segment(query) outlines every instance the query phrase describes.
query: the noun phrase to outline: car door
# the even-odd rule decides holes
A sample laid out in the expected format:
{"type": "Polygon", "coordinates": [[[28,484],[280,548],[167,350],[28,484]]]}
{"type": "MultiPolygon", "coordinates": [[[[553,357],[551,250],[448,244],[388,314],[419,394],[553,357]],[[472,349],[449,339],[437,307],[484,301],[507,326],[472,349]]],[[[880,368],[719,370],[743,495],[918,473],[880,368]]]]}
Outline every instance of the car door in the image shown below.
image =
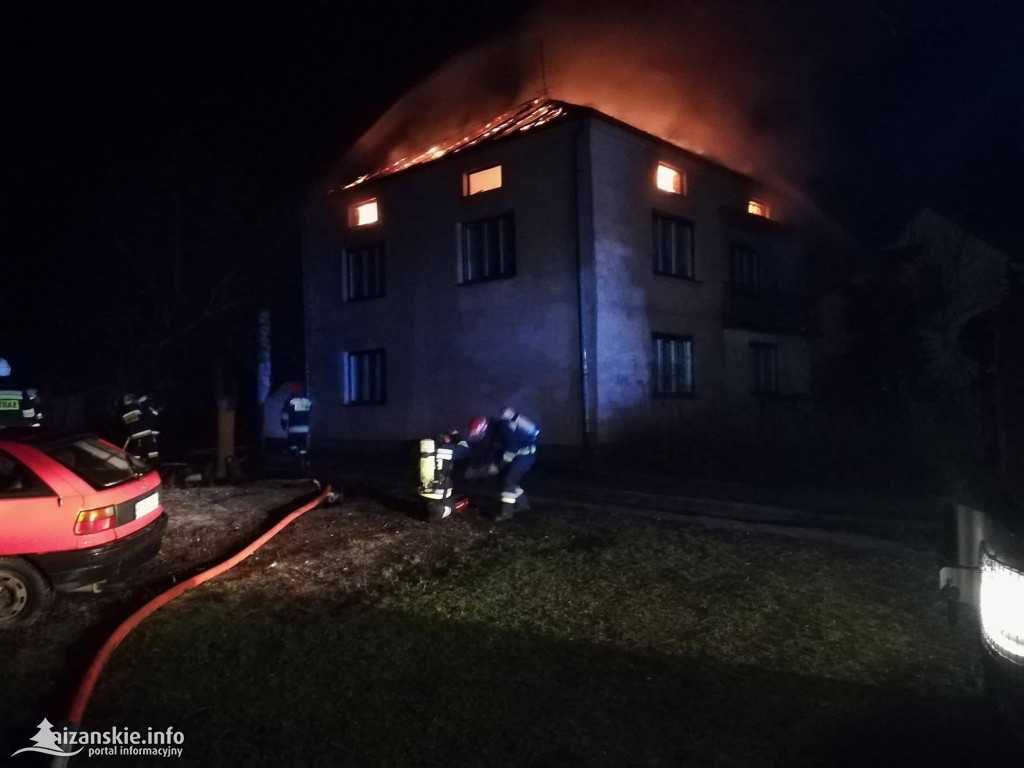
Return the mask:
{"type": "Polygon", "coordinates": [[[81,497],[59,477],[42,478],[46,473],[41,473],[26,461],[20,446],[0,446],[0,555],[24,555],[77,548],[73,528],[81,497]]]}

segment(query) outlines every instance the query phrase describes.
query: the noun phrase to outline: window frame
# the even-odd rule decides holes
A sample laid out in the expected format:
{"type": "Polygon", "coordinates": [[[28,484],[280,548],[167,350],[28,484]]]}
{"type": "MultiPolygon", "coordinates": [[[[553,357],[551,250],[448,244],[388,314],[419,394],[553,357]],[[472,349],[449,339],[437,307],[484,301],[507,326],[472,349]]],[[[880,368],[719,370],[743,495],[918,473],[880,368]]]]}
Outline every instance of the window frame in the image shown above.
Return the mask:
{"type": "Polygon", "coordinates": [[[363,245],[344,249],[341,256],[341,299],[343,303],[351,303],[383,298],[387,296],[387,262],[385,245],[383,241],[375,241],[363,245]],[[375,248],[378,265],[376,270],[379,292],[366,295],[354,296],[352,289],[352,260],[355,255],[364,253],[375,248]]]}
{"type": "Polygon", "coordinates": [[[751,395],[760,396],[766,396],[779,395],[779,352],[777,343],[758,341],[750,341],[748,345],[749,355],[749,387],[751,395]],[[770,387],[764,387],[764,353],[769,351],[772,353],[766,358],[771,360],[770,387]]]}
{"type": "Polygon", "coordinates": [[[476,197],[490,193],[498,193],[504,188],[504,172],[502,163],[495,163],[490,165],[469,170],[463,173],[463,183],[462,196],[465,198],[476,197]],[[475,192],[470,192],[470,177],[496,168],[499,169],[500,183],[495,187],[475,192]]]}
{"type": "Polygon", "coordinates": [[[695,228],[694,223],[691,219],[657,210],[653,210],[652,215],[652,252],[653,274],[660,277],[670,277],[697,283],[695,243],[695,228]],[[684,225],[689,234],[688,261],[688,274],[683,274],[660,268],[663,261],[661,250],[662,239],[659,223],[663,221],[673,225],[684,225]]]}
{"type": "Polygon", "coordinates": [[[747,214],[770,220],[771,218],[770,214],[771,210],[769,204],[762,199],[756,198],[749,198],[747,202],[746,209],[747,214]],[[751,209],[754,208],[758,208],[760,212],[751,209]]]}
{"type": "Polygon", "coordinates": [[[683,169],[679,167],[663,161],[658,161],[655,168],[654,185],[656,191],[662,194],[684,197],[687,195],[687,176],[683,169]],[[679,180],[679,191],[665,189],[659,185],[658,180],[659,169],[663,167],[678,174],[679,180]]]}
{"type": "Polygon", "coordinates": [[[729,246],[729,281],[730,293],[734,295],[753,296],[761,294],[765,289],[765,269],[766,263],[764,253],[761,249],[739,242],[732,242],[729,246]],[[738,280],[738,274],[742,271],[737,269],[737,258],[741,255],[752,256],[753,271],[755,278],[753,282],[738,280]]]}
{"type": "MultiPolygon", "coordinates": [[[[501,214],[459,222],[457,229],[458,242],[457,285],[469,285],[513,278],[517,276],[517,256],[515,218],[513,210],[501,214]],[[498,242],[504,248],[507,243],[511,243],[511,254],[509,258],[503,251],[499,256],[499,263],[511,265],[496,274],[467,278],[471,258],[468,252],[467,235],[469,229],[478,226],[482,227],[493,222],[498,222],[500,227],[511,226],[510,240],[505,237],[503,229],[499,229],[498,242]]],[[[486,249],[479,260],[482,265],[490,264],[486,249]]],[[[490,242],[485,229],[482,237],[485,245],[490,242]]]]}
{"type": "Polygon", "coordinates": [[[696,392],[696,373],[694,336],[687,334],[676,334],[656,332],[651,332],[651,386],[652,396],[656,399],[682,399],[694,397],[696,392]],[[681,379],[687,387],[678,391],[668,391],[663,388],[664,377],[662,373],[663,369],[659,364],[658,342],[677,344],[682,343],[684,349],[688,351],[688,367],[686,363],[686,357],[681,358],[682,366],[682,375],[681,379]]]}
{"type": "Polygon", "coordinates": [[[387,370],[386,347],[371,348],[343,351],[341,355],[341,401],[344,406],[370,406],[387,404],[387,370]],[[357,365],[358,361],[370,359],[379,355],[379,373],[380,391],[376,399],[358,398],[352,397],[354,387],[353,376],[353,364],[357,365]]]}
{"type": "Polygon", "coordinates": [[[375,226],[379,226],[382,218],[380,200],[378,197],[371,197],[349,205],[348,210],[348,224],[350,229],[356,229],[360,230],[375,226]],[[358,223],[358,209],[373,202],[376,206],[377,217],[373,222],[358,223]]]}

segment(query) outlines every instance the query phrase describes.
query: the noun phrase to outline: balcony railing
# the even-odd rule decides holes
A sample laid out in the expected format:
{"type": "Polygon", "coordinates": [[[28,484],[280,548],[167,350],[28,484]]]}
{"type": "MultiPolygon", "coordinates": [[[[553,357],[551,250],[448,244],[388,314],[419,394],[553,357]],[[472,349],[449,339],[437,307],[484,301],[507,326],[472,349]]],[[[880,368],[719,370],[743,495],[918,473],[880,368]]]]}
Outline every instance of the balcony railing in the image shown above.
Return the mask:
{"type": "Polygon", "coordinates": [[[725,285],[725,294],[723,308],[723,321],[726,328],[741,328],[755,330],[797,333],[813,333],[809,298],[803,294],[772,289],[756,288],[746,285],[728,282],[725,285]]]}

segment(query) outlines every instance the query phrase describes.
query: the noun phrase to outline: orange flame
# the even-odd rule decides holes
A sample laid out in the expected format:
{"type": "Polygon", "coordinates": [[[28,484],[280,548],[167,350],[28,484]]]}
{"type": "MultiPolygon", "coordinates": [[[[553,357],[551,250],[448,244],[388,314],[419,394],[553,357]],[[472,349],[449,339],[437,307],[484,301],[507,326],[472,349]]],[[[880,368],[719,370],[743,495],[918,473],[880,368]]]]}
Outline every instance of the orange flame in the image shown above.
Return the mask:
{"type": "Polygon", "coordinates": [[[871,3],[824,4],[795,13],[791,2],[769,3],[745,2],[739,11],[733,3],[680,3],[667,0],[643,0],[637,3],[595,3],[591,0],[548,0],[514,32],[456,57],[393,105],[348,153],[335,181],[355,185],[393,170],[411,167],[432,158],[431,147],[449,154],[513,132],[528,133],[559,116],[543,111],[552,99],[593,108],[679,146],[775,184],[821,170],[833,160],[824,144],[828,126],[818,122],[815,105],[823,85],[819,78],[838,67],[855,67],[877,44],[877,12],[871,3]],[[536,114],[522,115],[511,104],[535,105],[536,114]],[[543,78],[537,42],[543,41],[546,70],[543,78]],[[438,143],[439,135],[453,138],[438,143]]]}
{"type": "Polygon", "coordinates": [[[502,114],[483,125],[480,129],[461,138],[437,144],[422,152],[404,157],[367,174],[360,176],[353,181],[345,185],[343,189],[349,189],[372,179],[377,178],[449,155],[475,145],[485,139],[490,140],[500,138],[544,124],[564,114],[565,107],[543,99],[534,99],[502,114]]]}

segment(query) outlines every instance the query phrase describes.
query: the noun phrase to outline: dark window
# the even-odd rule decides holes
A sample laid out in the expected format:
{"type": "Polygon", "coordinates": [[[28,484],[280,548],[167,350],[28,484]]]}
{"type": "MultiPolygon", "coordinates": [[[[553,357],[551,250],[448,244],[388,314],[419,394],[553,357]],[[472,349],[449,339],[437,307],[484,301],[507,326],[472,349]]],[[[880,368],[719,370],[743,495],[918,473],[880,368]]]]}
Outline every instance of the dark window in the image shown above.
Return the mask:
{"type": "Polygon", "coordinates": [[[386,352],[383,348],[342,353],[342,387],[343,403],[351,405],[382,404],[386,402],[386,352]]]}
{"type": "Polygon", "coordinates": [[[654,333],[652,337],[653,378],[653,391],[655,397],[669,398],[686,396],[693,394],[694,388],[693,363],[693,337],[654,333]]]}
{"type": "Polygon", "coordinates": [[[756,250],[747,246],[733,244],[730,249],[730,283],[731,291],[735,294],[757,294],[763,286],[763,263],[760,253],[756,250]]]}
{"type": "Polygon", "coordinates": [[[463,223],[461,227],[461,258],[459,282],[463,284],[511,277],[515,276],[515,230],[513,213],[509,213],[499,216],[463,223]]]}
{"type": "Polygon", "coordinates": [[[777,345],[772,344],[752,342],[749,346],[750,352],[750,374],[751,392],[755,394],[778,393],[778,380],[777,345]]]}
{"type": "Polygon", "coordinates": [[[23,463],[8,454],[0,452],[0,498],[34,497],[55,495],[49,487],[23,463]]]}
{"type": "Polygon", "coordinates": [[[653,213],[654,274],[690,279],[694,278],[693,224],[687,220],[656,213],[653,213]]]}
{"type": "Polygon", "coordinates": [[[343,256],[343,300],[347,302],[381,297],[385,296],[385,256],[383,244],[377,243],[347,250],[343,256]]]}

